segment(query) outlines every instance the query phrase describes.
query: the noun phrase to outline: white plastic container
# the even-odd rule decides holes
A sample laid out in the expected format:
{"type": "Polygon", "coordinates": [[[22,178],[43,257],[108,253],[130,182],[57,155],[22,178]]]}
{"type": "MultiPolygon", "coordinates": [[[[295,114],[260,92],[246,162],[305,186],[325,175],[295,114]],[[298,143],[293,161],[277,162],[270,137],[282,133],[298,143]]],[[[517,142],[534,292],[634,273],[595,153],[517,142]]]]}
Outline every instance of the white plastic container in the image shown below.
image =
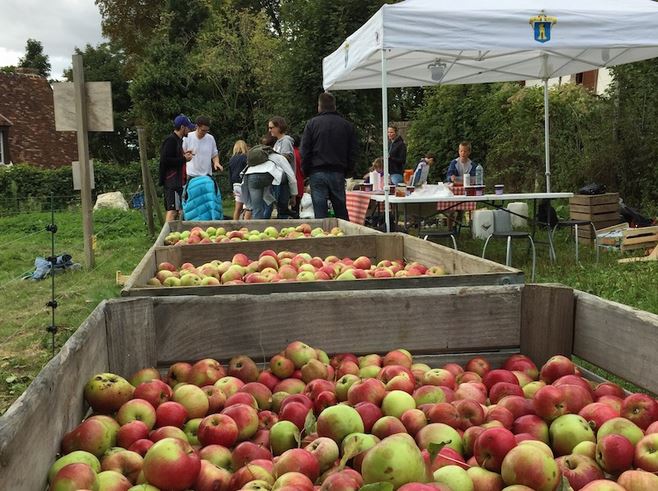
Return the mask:
{"type": "Polygon", "coordinates": [[[472,213],[472,222],[471,226],[473,238],[486,239],[493,231],[494,225],[493,210],[474,210],[472,213]]]}
{"type": "MultiPolygon", "coordinates": [[[[512,202],[507,205],[507,209],[513,213],[527,217],[528,215],[528,207],[527,203],[523,202],[512,202]]],[[[527,220],[513,214],[511,216],[512,226],[514,229],[527,227],[527,220]]]]}

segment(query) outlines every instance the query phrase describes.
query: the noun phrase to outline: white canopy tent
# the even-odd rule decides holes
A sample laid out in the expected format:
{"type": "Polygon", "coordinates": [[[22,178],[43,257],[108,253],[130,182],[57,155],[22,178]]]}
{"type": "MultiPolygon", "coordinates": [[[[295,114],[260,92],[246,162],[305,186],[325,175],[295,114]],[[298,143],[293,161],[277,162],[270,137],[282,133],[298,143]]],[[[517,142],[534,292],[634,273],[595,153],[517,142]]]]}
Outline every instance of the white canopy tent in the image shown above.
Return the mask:
{"type": "MultiPolygon", "coordinates": [[[[386,134],[388,116],[386,88],[452,84],[478,83],[540,79],[544,81],[546,191],[550,193],[550,175],[548,79],[590,70],[658,57],[658,3],[652,0],[479,0],[463,0],[456,3],[446,0],[407,0],[397,4],[385,5],[334,52],[323,60],[323,85],[326,90],[382,88],[383,147],[385,180],[388,180],[388,150],[386,134]]],[[[388,198],[386,199],[386,225],[389,232],[388,198]]]]}

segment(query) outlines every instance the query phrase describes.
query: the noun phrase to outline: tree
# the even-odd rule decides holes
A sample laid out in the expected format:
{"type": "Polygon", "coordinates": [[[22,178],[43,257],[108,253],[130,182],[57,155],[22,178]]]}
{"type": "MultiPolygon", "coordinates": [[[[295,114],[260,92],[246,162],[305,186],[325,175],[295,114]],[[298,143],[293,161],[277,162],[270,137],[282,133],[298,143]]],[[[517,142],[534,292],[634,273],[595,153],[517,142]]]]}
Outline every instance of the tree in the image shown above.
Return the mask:
{"type": "MultiPolygon", "coordinates": [[[[110,81],[112,86],[112,99],[114,126],[114,132],[106,132],[90,133],[89,140],[90,154],[93,158],[106,162],[126,163],[138,159],[137,138],[132,115],[132,100],[128,91],[129,83],[125,74],[126,60],[125,53],[113,43],[104,43],[94,46],[87,44],[83,51],[77,47],[74,52],[83,56],[83,63],[86,81],[110,81]]],[[[63,73],[66,79],[72,82],[72,70],[68,69],[63,73]]]]}
{"type": "Polygon", "coordinates": [[[35,69],[40,76],[47,77],[50,75],[51,67],[48,56],[43,53],[43,46],[41,42],[31,38],[27,40],[25,51],[25,56],[19,60],[19,67],[35,69]]]}

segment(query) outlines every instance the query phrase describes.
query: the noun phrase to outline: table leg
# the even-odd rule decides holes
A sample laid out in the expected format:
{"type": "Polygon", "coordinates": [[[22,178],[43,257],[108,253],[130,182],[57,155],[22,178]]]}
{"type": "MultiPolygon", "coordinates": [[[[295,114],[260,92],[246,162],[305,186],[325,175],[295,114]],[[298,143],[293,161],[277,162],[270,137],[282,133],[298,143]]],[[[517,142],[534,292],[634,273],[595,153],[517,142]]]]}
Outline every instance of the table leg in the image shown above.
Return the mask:
{"type": "Polygon", "coordinates": [[[556,255],[555,250],[553,245],[552,234],[552,230],[550,224],[550,209],[551,211],[550,198],[547,201],[547,215],[546,220],[547,234],[549,245],[549,257],[551,261],[556,262],[556,255]]]}

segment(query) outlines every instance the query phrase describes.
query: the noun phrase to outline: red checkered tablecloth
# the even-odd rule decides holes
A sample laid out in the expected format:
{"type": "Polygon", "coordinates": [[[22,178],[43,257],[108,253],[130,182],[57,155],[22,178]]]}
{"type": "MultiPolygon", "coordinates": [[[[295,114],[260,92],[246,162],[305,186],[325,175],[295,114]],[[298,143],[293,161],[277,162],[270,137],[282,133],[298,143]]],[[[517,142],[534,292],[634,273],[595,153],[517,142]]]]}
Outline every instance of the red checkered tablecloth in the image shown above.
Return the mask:
{"type": "MultiPolygon", "coordinates": [[[[472,211],[476,209],[477,202],[464,202],[456,203],[448,201],[438,201],[437,204],[437,211],[472,211]]],[[[451,188],[454,195],[464,195],[464,186],[455,186],[451,188]]]]}
{"type": "Polygon", "coordinates": [[[350,222],[362,225],[365,223],[365,219],[370,203],[370,193],[357,191],[346,191],[346,205],[348,212],[350,222]]]}

